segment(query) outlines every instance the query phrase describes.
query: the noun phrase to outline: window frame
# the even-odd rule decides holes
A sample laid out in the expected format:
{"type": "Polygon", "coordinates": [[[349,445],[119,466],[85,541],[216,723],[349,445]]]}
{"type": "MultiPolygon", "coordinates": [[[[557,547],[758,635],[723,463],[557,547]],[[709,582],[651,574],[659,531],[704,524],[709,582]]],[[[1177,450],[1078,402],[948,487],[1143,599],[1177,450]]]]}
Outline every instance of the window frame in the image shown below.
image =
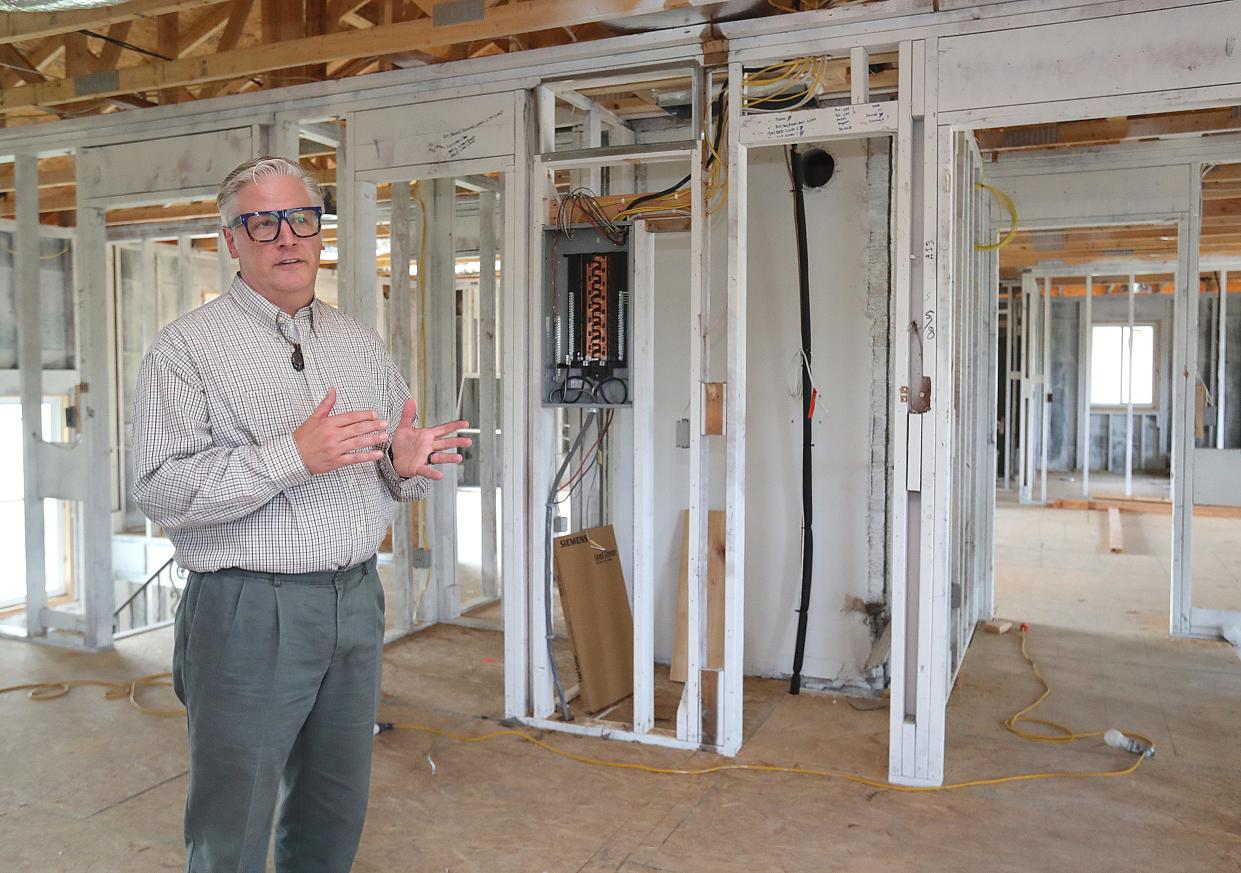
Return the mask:
{"type": "MultiPolygon", "coordinates": [[[[1094,329],[1100,327],[1151,327],[1153,332],[1152,345],[1152,383],[1151,402],[1147,404],[1135,402],[1131,405],[1135,412],[1158,413],[1161,409],[1162,361],[1161,357],[1162,345],[1161,341],[1162,319],[1135,319],[1132,324],[1127,320],[1111,320],[1092,321],[1090,341],[1091,357],[1093,358],[1095,338],[1094,329]]],[[[1088,408],[1090,412],[1104,414],[1127,413],[1130,404],[1123,402],[1118,404],[1102,403],[1095,403],[1090,396],[1094,375],[1093,360],[1090,360],[1090,377],[1085,388],[1088,395],[1088,408]]]]}

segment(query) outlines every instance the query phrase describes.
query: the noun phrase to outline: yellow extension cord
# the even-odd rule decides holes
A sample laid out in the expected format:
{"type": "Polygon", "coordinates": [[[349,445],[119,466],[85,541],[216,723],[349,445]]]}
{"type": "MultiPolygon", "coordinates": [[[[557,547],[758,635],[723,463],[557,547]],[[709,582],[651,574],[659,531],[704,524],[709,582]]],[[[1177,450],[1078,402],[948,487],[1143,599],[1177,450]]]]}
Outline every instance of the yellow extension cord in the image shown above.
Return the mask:
{"type": "MultiPolygon", "coordinates": [[[[608,760],[575,753],[553,746],[526,732],[507,728],[476,736],[468,736],[418,723],[392,723],[392,729],[417,731],[466,743],[479,743],[511,736],[551,753],[583,764],[666,775],[699,776],[729,771],[744,771],[778,773],[825,777],[846,781],[877,789],[904,792],[936,792],[1035,780],[1126,776],[1136,771],[1145,758],[1138,754],[1131,765],[1121,769],[1106,771],[1049,771],[1018,774],[933,786],[908,786],[841,772],[808,768],[758,764],[730,763],[692,769],[656,767],[644,764],[608,760]]],[[[126,699],[142,713],[158,716],[183,716],[184,709],[163,709],[148,707],[137,701],[138,693],[144,688],[172,686],[169,672],[140,677],[127,683],[79,679],[26,684],[0,688],[0,694],[28,689],[30,699],[44,701],[64,697],[73,687],[94,686],[107,688],[106,699],[126,699]]],[[[1041,743],[1066,744],[1082,739],[1102,736],[1106,731],[1075,732],[1053,721],[1029,717],[1046,699],[1053,690],[1026,649],[1026,629],[1024,625],[1021,630],[1020,652],[1044,688],[1038,698],[1003,722],[1004,728],[1024,739],[1041,743]],[[1058,733],[1050,735],[1031,732],[1018,727],[1022,722],[1040,725],[1058,733]]],[[[1149,739],[1139,734],[1125,731],[1127,735],[1153,745],[1149,739]]]]}

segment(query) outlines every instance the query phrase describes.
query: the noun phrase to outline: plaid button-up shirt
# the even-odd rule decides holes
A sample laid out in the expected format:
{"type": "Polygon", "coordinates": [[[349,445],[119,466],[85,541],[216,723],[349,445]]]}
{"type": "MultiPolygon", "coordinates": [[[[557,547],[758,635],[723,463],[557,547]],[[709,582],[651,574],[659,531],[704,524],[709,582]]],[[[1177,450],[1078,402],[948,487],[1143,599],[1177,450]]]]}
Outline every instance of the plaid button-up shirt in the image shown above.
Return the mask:
{"type": "Polygon", "coordinates": [[[396,502],[424,498],[431,483],[422,477],[401,479],[387,457],[312,476],[303,462],[292,435],[333,386],[338,390],[334,413],[372,409],[395,430],[410,391],[375,331],[317,299],[291,317],[246,285],[238,273],[227,293],[168,325],[145,354],[138,378],[133,412],[134,498],[150,519],[162,527],[175,546],[177,563],[190,571],[208,572],[233,566],[260,572],[296,573],[337,569],[359,564],[375,553],[394,517],[396,502]],[[292,366],[293,339],[300,341],[305,367],[300,373],[292,366]]]}

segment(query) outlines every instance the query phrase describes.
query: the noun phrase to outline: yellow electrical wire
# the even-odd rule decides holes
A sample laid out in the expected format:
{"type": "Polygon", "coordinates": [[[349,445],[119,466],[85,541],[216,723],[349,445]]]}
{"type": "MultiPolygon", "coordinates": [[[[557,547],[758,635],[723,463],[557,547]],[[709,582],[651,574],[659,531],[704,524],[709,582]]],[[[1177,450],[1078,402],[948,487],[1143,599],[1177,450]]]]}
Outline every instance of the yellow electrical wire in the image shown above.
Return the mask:
{"type": "MultiPolygon", "coordinates": [[[[699,776],[730,771],[749,771],[814,776],[836,779],[883,790],[920,793],[956,790],[1015,782],[1055,779],[1118,777],[1129,775],[1136,771],[1145,758],[1138,754],[1131,765],[1121,769],[1104,771],[1042,771],[971,780],[937,786],[908,786],[837,771],[775,765],[730,763],[698,768],[661,768],[639,763],[612,761],[574,753],[551,745],[523,731],[506,728],[478,736],[468,736],[418,723],[393,723],[392,729],[414,730],[471,744],[511,736],[557,755],[583,764],[665,775],[699,776]]],[[[1076,732],[1049,720],[1030,718],[1029,714],[1045,701],[1051,692],[1051,687],[1026,649],[1026,629],[1021,630],[1020,652],[1045,689],[1037,699],[1005,721],[1004,726],[1014,734],[1031,741],[1062,744],[1085,738],[1102,736],[1105,731],[1076,732]],[[1061,733],[1053,736],[1029,732],[1016,727],[1022,721],[1046,726],[1061,733]]],[[[1147,737],[1125,730],[1126,735],[1153,745],[1147,737]]]]}
{"type": "MultiPolygon", "coordinates": [[[[743,80],[746,87],[772,86],[803,79],[806,83],[806,92],[799,101],[791,105],[785,104],[786,97],[780,94],[746,97],[744,103],[746,108],[761,108],[763,104],[780,102],[779,110],[784,111],[799,108],[815,97],[820,90],[826,87],[829,70],[827,57],[807,56],[773,63],[745,75],[743,80]]],[[[710,217],[727,203],[728,185],[725,156],[727,152],[728,94],[726,90],[722,97],[718,123],[720,127],[720,146],[717,151],[711,133],[709,116],[705,121],[707,129],[704,136],[707,148],[713,160],[703,183],[705,190],[705,213],[710,217]]],[[[612,218],[617,221],[635,217],[675,213],[688,207],[683,199],[687,192],[683,189],[665,196],[660,203],[651,203],[618,212],[612,218]]]]}
{"type": "Polygon", "coordinates": [[[139,677],[129,682],[113,682],[101,680],[77,679],[31,683],[0,688],[0,694],[28,690],[30,699],[40,701],[54,700],[65,696],[75,687],[93,686],[106,688],[105,699],[127,699],[132,706],[145,714],[161,717],[175,717],[185,715],[185,710],[181,708],[172,709],[148,707],[138,701],[137,696],[144,688],[161,687],[172,687],[171,673],[158,673],[139,677]]]}
{"type": "Polygon", "coordinates": [[[745,771],[779,773],[824,777],[842,780],[878,789],[906,792],[926,792],[954,790],[1000,784],[1008,782],[1061,778],[1108,777],[1129,775],[1139,767],[1143,759],[1140,755],[1132,765],[1121,770],[1107,771],[1060,771],[1027,773],[934,786],[907,786],[842,772],[809,768],[756,764],[723,764],[700,768],[662,768],[638,763],[613,761],[575,753],[553,746],[525,732],[506,728],[478,736],[468,736],[418,723],[393,723],[392,729],[413,730],[444,737],[465,743],[480,743],[507,736],[512,736],[554,754],[583,764],[665,775],[700,776],[729,771],[745,771]]]}
{"type": "MultiPolygon", "coordinates": [[[[1139,754],[1128,767],[1106,771],[1042,771],[971,780],[938,786],[909,786],[838,771],[760,764],[727,763],[700,768],[666,768],[631,762],[614,761],[571,752],[554,746],[524,731],[506,728],[473,737],[415,722],[402,722],[384,726],[402,730],[412,730],[469,744],[481,743],[504,737],[514,737],[551,753],[582,764],[664,775],[700,776],[731,771],[745,771],[814,776],[836,779],[878,789],[902,792],[935,792],[996,785],[1013,782],[1053,779],[1118,777],[1134,773],[1145,758],[1139,754]]],[[[98,686],[108,688],[106,699],[127,698],[134,707],[147,714],[161,716],[182,716],[184,709],[157,709],[142,705],[136,698],[141,688],[170,686],[169,673],[145,675],[128,683],[78,679],[27,684],[0,688],[0,694],[28,689],[32,700],[46,701],[63,697],[75,686],[98,686]]],[[[1028,716],[1051,694],[1051,687],[1026,649],[1026,629],[1022,626],[1020,652],[1044,688],[1036,700],[1004,721],[1005,728],[1020,737],[1037,742],[1062,744],[1103,735],[1104,731],[1075,732],[1057,723],[1028,716]],[[1059,732],[1054,735],[1038,734],[1018,728],[1020,722],[1039,724],[1059,732]]],[[[1125,734],[1153,745],[1147,737],[1126,730],[1125,734]]]]}
{"type": "Polygon", "coordinates": [[[989,191],[1010,212],[1010,228],[1004,238],[995,243],[985,244],[975,244],[974,249],[978,251],[987,251],[1000,249],[1012,242],[1018,232],[1019,218],[1014,202],[1008,194],[986,183],[976,182],[974,187],[989,191]]]}

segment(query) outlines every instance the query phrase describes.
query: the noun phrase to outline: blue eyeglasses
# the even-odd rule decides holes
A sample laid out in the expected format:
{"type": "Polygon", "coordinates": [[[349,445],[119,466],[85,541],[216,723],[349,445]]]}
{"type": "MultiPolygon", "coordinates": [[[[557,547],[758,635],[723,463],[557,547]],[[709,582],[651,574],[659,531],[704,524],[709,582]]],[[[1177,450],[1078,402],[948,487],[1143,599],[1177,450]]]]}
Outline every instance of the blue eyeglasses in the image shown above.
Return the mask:
{"type": "Polygon", "coordinates": [[[240,214],[229,226],[230,228],[243,227],[251,240],[255,242],[272,242],[279,236],[281,221],[285,222],[295,236],[303,238],[312,237],[320,233],[323,208],[318,206],[305,206],[272,211],[259,211],[240,214]]]}

